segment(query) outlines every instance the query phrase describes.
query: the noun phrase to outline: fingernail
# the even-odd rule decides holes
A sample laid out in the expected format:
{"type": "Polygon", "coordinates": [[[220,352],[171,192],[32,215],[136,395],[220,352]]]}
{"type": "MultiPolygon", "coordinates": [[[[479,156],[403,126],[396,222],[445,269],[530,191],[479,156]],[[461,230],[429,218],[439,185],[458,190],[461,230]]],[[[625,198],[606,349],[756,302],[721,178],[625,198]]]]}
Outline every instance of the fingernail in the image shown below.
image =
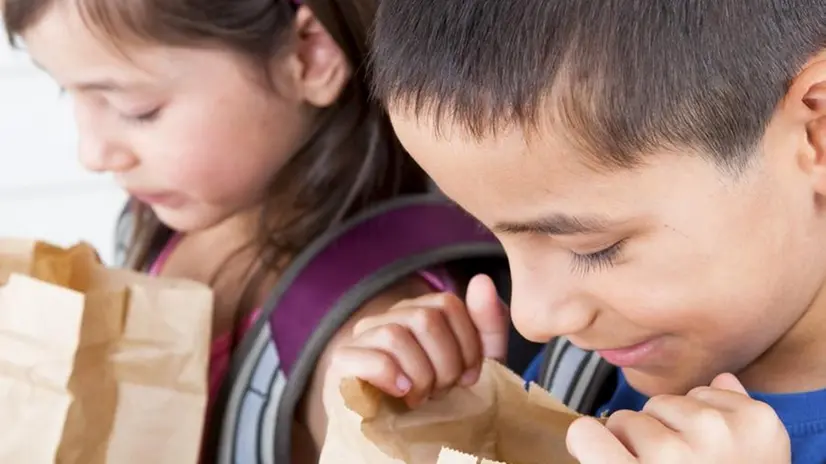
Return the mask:
{"type": "Polygon", "coordinates": [[[460,379],[460,385],[467,387],[471,386],[477,382],[479,373],[474,367],[473,369],[468,370],[464,373],[460,379]]]}
{"type": "Polygon", "coordinates": [[[396,386],[400,391],[401,393],[405,394],[409,391],[412,386],[412,382],[407,377],[403,375],[399,375],[396,380],[396,386]]]}

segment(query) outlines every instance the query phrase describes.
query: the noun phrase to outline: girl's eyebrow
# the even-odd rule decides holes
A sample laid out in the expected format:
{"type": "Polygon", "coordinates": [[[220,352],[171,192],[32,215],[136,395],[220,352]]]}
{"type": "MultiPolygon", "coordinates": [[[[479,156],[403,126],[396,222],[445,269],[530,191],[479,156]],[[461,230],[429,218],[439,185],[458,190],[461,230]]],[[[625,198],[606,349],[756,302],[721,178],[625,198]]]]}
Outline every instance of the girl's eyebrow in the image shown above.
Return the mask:
{"type": "MultiPolygon", "coordinates": [[[[97,91],[106,92],[119,91],[121,92],[130,90],[138,86],[129,84],[113,79],[101,79],[99,80],[92,80],[72,84],[71,87],[85,91],[97,91]]],[[[34,59],[30,60],[36,68],[47,74],[50,74],[47,69],[34,59]]]]}
{"type": "Polygon", "coordinates": [[[127,90],[127,86],[113,80],[105,79],[106,80],[83,82],[73,85],[78,89],[86,91],[122,91],[127,90]]]}

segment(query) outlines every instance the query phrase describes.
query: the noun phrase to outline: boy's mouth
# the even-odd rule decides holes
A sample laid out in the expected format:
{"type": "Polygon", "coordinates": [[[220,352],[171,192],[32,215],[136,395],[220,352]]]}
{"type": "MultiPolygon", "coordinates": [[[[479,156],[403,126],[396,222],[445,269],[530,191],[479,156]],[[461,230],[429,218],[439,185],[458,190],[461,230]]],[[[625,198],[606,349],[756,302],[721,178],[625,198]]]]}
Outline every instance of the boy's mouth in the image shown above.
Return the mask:
{"type": "Polygon", "coordinates": [[[634,345],[613,349],[597,350],[598,354],[609,363],[618,367],[625,368],[632,367],[644,364],[654,356],[658,350],[661,340],[660,336],[634,345]]]}

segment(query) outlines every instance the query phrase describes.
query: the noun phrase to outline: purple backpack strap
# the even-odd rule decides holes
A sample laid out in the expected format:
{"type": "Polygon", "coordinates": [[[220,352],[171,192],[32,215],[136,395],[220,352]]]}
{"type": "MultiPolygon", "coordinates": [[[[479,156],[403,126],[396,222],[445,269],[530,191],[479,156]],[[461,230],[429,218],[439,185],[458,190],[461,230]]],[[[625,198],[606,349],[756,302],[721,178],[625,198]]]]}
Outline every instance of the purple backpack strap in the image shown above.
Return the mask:
{"type": "Polygon", "coordinates": [[[297,259],[271,297],[268,319],[283,370],[287,377],[287,386],[278,409],[275,463],[289,462],[291,434],[283,432],[290,429],[296,407],[329,340],[360,307],[384,289],[403,278],[423,269],[467,258],[504,257],[504,253],[497,241],[474,219],[441,196],[427,195],[401,198],[381,205],[355,218],[319,240],[297,259]]]}
{"type": "Polygon", "coordinates": [[[369,300],[394,283],[420,270],[465,259],[487,258],[500,259],[506,265],[504,252],[498,242],[473,218],[439,195],[418,195],[398,198],[379,205],[356,216],[318,238],[288,266],[268,300],[262,316],[245,337],[234,355],[228,378],[219,395],[215,410],[216,418],[225,416],[227,406],[222,403],[232,396],[232,380],[242,369],[245,353],[254,352],[255,339],[268,329],[277,352],[278,367],[286,383],[279,398],[269,398],[278,402],[274,417],[263,417],[262,427],[277,431],[274,438],[274,463],[290,463],[292,431],[295,410],[315,370],[316,363],[330,340],[347,320],[369,300]]]}
{"type": "Polygon", "coordinates": [[[355,310],[386,287],[414,272],[456,259],[502,253],[498,243],[473,219],[455,206],[437,196],[405,198],[381,205],[319,240],[297,259],[284,275],[267,303],[269,323],[284,372],[289,378],[302,352],[312,348],[313,336],[321,326],[327,325],[337,330],[355,310]]]}

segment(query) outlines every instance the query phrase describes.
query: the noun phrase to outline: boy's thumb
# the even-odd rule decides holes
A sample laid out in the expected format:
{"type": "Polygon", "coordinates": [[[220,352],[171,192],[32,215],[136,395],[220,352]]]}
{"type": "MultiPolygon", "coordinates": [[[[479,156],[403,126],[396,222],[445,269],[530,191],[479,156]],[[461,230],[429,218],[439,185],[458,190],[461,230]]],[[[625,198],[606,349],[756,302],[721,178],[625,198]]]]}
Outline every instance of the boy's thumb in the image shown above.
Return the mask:
{"type": "Polygon", "coordinates": [[[475,276],[468,284],[466,299],[466,305],[471,318],[480,335],[484,357],[504,361],[507,353],[509,329],[507,307],[500,299],[493,281],[488,276],[480,274],[475,276]]]}
{"type": "Polygon", "coordinates": [[[711,383],[710,387],[723,390],[726,390],[746,395],[748,394],[745,388],[737,378],[731,374],[726,373],[718,375],[711,383]]]}

